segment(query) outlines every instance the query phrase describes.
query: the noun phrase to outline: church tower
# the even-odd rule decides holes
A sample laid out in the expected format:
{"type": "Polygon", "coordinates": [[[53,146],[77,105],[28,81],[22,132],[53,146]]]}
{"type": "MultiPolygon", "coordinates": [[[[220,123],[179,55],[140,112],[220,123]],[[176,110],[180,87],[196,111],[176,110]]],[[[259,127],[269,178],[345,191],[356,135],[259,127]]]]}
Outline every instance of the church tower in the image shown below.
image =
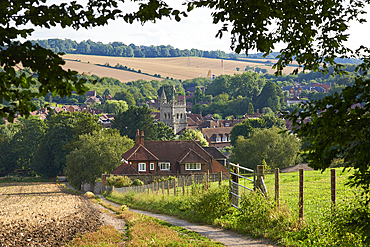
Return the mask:
{"type": "Polygon", "coordinates": [[[173,130],[174,128],[174,133],[176,134],[180,131],[188,126],[187,124],[186,109],[186,101],[185,96],[183,101],[177,102],[176,98],[175,97],[175,91],[172,98],[173,99],[168,102],[166,96],[164,89],[165,88],[163,88],[160,100],[160,121],[166,124],[172,128],[173,130]]]}

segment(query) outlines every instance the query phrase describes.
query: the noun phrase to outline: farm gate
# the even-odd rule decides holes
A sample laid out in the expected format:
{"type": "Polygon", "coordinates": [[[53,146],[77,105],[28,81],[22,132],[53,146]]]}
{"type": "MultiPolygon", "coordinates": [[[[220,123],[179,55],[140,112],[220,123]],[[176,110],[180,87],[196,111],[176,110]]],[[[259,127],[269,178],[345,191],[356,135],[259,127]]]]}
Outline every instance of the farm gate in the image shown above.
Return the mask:
{"type": "Polygon", "coordinates": [[[239,208],[239,199],[241,199],[241,195],[247,191],[254,191],[256,187],[256,174],[254,170],[228,162],[229,174],[229,186],[230,188],[229,193],[231,204],[234,208],[239,208]]]}

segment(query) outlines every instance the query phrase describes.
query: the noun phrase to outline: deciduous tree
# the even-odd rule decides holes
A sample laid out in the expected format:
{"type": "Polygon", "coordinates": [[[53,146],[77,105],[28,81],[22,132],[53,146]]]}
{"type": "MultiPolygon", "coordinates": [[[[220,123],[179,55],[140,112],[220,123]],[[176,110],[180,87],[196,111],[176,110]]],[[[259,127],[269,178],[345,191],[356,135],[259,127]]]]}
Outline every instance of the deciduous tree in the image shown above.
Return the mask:
{"type": "Polygon", "coordinates": [[[109,130],[95,131],[90,134],[84,134],[79,136],[76,147],[71,153],[67,155],[67,160],[66,175],[70,183],[76,188],[80,188],[81,183],[92,183],[105,172],[110,173],[121,164],[121,155],[134,145],[133,140],[129,139],[130,138],[120,136],[119,131],[111,129],[109,130]]]}

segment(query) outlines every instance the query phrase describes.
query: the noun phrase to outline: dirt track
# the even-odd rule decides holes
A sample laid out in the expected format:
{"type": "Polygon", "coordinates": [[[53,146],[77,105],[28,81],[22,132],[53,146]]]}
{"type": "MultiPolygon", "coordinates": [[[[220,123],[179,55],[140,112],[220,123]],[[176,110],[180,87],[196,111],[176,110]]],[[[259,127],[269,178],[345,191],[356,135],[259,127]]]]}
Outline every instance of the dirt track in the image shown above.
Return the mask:
{"type": "Polygon", "coordinates": [[[63,187],[54,183],[16,183],[12,184],[0,184],[0,246],[59,246],[72,239],[79,234],[83,234],[86,232],[96,231],[98,227],[102,225],[99,213],[95,208],[91,206],[91,202],[83,196],[79,196],[67,193],[63,187]]]}

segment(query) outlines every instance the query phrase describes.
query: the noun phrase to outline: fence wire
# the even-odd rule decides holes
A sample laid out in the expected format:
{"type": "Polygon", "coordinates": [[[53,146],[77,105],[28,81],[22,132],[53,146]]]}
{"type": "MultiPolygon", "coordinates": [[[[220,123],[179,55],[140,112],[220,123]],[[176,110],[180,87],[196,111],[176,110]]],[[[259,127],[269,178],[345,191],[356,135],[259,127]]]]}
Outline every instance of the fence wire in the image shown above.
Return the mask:
{"type": "MultiPolygon", "coordinates": [[[[324,216],[332,207],[332,188],[331,171],[327,169],[325,172],[315,171],[304,171],[303,182],[303,216],[305,220],[313,220],[324,216]]],[[[292,172],[288,173],[279,173],[279,194],[281,207],[287,207],[295,215],[299,216],[299,172],[292,172]]],[[[335,203],[337,204],[355,197],[359,195],[359,191],[346,185],[348,178],[352,173],[348,171],[343,172],[343,168],[336,169],[335,184],[335,192],[336,198],[335,203]]],[[[270,197],[275,197],[275,174],[266,174],[266,185],[268,189],[268,193],[270,197]]]]}

